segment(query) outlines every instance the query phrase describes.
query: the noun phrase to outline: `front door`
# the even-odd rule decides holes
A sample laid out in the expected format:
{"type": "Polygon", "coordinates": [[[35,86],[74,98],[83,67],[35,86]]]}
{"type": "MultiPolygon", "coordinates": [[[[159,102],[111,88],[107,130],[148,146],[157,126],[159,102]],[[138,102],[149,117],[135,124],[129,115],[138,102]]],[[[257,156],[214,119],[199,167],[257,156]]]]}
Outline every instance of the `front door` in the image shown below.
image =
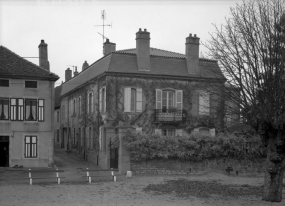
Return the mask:
{"type": "Polygon", "coordinates": [[[9,136],[0,136],[0,167],[9,167],[9,136]]]}
{"type": "Polygon", "coordinates": [[[110,148],[110,168],[117,169],[118,169],[118,148],[110,148]]]}

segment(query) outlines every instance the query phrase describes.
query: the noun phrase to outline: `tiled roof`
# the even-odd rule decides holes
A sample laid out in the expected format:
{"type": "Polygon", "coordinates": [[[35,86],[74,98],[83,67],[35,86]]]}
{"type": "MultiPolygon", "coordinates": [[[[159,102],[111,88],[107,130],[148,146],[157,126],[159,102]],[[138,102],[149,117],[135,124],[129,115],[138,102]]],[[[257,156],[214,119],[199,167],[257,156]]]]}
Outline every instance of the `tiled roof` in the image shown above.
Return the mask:
{"type": "Polygon", "coordinates": [[[62,85],[55,87],[55,102],[54,106],[55,108],[59,108],[60,106],[60,96],[62,88],[62,85]]]}
{"type": "Polygon", "coordinates": [[[4,77],[11,78],[15,77],[20,78],[39,79],[55,81],[60,78],[58,76],[48,71],[43,68],[36,65],[31,62],[30,62],[11,51],[5,47],[4,46],[0,46],[0,77],[4,77]]]}
{"type": "Polygon", "coordinates": [[[186,62],[185,55],[167,51],[156,49],[151,48],[151,56],[150,61],[151,67],[150,71],[139,71],[137,65],[137,58],[135,53],[135,49],[123,50],[113,52],[108,55],[103,57],[94,63],[85,70],[67,82],[63,84],[61,95],[67,94],[69,92],[82,85],[86,82],[106,72],[123,73],[133,74],[156,75],[162,75],[171,77],[192,78],[202,78],[225,79],[218,65],[217,61],[209,60],[200,58],[199,62],[199,66],[200,74],[189,74],[187,68],[186,62]]]}

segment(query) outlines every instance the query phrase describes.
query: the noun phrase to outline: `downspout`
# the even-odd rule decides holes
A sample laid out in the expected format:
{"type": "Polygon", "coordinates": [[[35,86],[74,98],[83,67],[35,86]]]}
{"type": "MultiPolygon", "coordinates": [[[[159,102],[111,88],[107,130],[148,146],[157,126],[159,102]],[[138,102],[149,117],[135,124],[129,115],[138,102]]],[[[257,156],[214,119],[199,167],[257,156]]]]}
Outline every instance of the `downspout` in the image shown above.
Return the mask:
{"type": "Polygon", "coordinates": [[[86,156],[86,130],[87,122],[86,124],[87,120],[87,114],[88,116],[87,111],[87,94],[86,85],[84,85],[85,102],[85,112],[86,116],[85,114],[84,127],[84,157],[85,161],[87,159],[86,156]]]}
{"type": "MultiPolygon", "coordinates": [[[[97,125],[98,139],[97,137],[98,142],[97,142],[98,144],[96,145],[100,145],[99,138],[100,130],[99,132],[100,128],[100,115],[99,117],[100,113],[100,93],[99,80],[99,76],[97,79],[97,99],[98,103],[97,110],[97,125]]],[[[99,153],[100,149],[98,146],[97,155],[97,166],[99,165],[98,160],[99,162],[99,153]]]]}

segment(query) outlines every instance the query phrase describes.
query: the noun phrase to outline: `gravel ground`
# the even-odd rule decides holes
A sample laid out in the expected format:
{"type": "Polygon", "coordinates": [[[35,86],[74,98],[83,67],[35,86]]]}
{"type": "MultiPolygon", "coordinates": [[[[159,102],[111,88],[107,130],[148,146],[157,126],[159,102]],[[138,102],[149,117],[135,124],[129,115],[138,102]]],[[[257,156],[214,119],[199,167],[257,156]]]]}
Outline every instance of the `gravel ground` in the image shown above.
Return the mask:
{"type": "MultiPolygon", "coordinates": [[[[263,178],[229,176],[219,173],[209,173],[204,175],[172,176],[135,176],[131,178],[127,178],[123,176],[119,176],[117,182],[113,182],[109,180],[89,183],[83,181],[63,181],[60,186],[50,180],[39,180],[30,186],[27,181],[17,182],[2,181],[0,184],[0,206],[13,205],[41,205],[45,206],[51,205],[68,206],[77,205],[79,206],[92,205],[106,206],[104,205],[121,206],[140,205],[145,206],[158,205],[162,205],[213,206],[238,206],[242,205],[247,206],[284,206],[285,198],[282,203],[271,203],[263,202],[260,196],[252,195],[240,195],[230,196],[223,194],[211,194],[209,197],[197,195],[189,196],[186,190],[184,195],[181,191],[178,194],[176,190],[165,192],[159,192],[146,189],[150,185],[156,185],[163,184],[173,180],[180,180],[209,182],[221,185],[239,185],[243,187],[246,185],[259,187],[262,186],[263,178]]],[[[282,196],[285,197],[285,191],[282,196]]]]}

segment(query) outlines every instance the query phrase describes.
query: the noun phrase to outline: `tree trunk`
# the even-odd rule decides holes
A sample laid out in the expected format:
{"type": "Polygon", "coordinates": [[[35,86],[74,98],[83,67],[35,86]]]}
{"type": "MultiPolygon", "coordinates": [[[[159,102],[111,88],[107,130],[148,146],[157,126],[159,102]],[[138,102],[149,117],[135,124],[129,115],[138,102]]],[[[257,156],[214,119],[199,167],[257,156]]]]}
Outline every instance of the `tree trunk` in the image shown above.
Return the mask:
{"type": "Polygon", "coordinates": [[[276,142],[277,142],[279,138],[275,136],[276,137],[274,137],[270,135],[268,140],[267,151],[267,155],[265,169],[264,189],[263,194],[263,198],[261,198],[265,201],[276,202],[281,202],[282,200],[282,191],[285,160],[284,156],[281,154],[279,154],[276,142]]]}

